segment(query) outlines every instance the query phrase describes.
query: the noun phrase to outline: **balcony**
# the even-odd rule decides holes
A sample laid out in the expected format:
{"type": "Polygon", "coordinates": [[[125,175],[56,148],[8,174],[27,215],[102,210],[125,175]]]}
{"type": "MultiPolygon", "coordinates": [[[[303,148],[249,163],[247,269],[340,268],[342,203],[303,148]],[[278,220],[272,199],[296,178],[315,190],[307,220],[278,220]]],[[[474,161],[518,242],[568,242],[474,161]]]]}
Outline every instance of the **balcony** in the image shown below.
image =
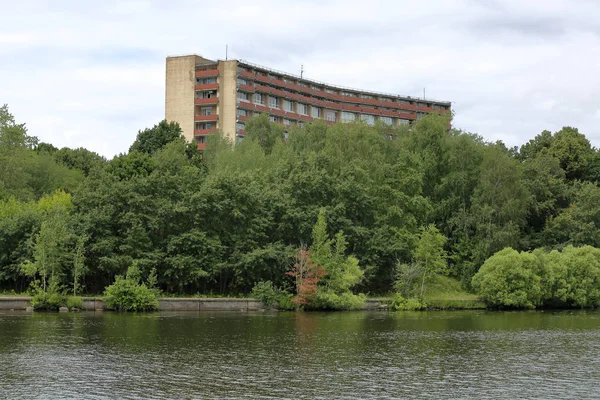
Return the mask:
{"type": "Polygon", "coordinates": [[[216,97],[206,98],[197,98],[194,100],[194,104],[197,105],[213,105],[218,103],[218,97],[214,96],[216,97]]]}
{"type": "Polygon", "coordinates": [[[199,84],[195,85],[195,90],[214,90],[218,89],[218,83],[212,83],[210,84],[199,84]]]}
{"type": "Polygon", "coordinates": [[[257,73],[254,77],[255,80],[258,81],[268,84],[270,83],[270,79],[266,76],[258,74],[257,73]]]}
{"type": "Polygon", "coordinates": [[[195,73],[195,77],[214,77],[218,76],[218,70],[216,69],[212,70],[196,71],[195,73]]]}
{"type": "Polygon", "coordinates": [[[416,113],[406,113],[400,112],[399,115],[400,118],[407,119],[416,119],[416,113]]]}
{"type": "Polygon", "coordinates": [[[255,90],[254,86],[241,84],[240,83],[239,88],[240,90],[245,92],[254,93],[255,91],[255,90]]]}
{"type": "Polygon", "coordinates": [[[241,71],[239,74],[239,76],[245,79],[250,79],[254,80],[255,76],[252,72],[248,71],[241,71]]]}
{"type": "Polygon", "coordinates": [[[197,143],[197,150],[205,150],[207,145],[206,143],[197,143]]]}
{"type": "Polygon", "coordinates": [[[217,121],[218,117],[218,115],[217,114],[213,114],[211,115],[195,115],[194,120],[202,122],[203,121],[217,121]]]}
{"type": "Polygon", "coordinates": [[[216,126],[215,128],[205,129],[196,129],[194,130],[194,134],[195,136],[202,135],[206,135],[216,133],[216,126]]]}

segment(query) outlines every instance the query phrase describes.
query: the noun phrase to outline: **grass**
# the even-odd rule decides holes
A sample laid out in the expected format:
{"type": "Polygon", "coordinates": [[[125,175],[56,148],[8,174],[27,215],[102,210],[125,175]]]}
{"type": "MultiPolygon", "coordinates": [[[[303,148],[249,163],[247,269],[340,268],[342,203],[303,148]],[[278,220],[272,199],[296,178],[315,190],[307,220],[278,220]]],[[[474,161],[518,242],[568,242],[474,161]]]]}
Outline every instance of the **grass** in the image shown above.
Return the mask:
{"type": "Polygon", "coordinates": [[[439,275],[433,277],[430,282],[426,284],[423,297],[429,309],[483,309],[487,308],[485,303],[476,295],[463,290],[458,280],[448,277],[439,275]]]}

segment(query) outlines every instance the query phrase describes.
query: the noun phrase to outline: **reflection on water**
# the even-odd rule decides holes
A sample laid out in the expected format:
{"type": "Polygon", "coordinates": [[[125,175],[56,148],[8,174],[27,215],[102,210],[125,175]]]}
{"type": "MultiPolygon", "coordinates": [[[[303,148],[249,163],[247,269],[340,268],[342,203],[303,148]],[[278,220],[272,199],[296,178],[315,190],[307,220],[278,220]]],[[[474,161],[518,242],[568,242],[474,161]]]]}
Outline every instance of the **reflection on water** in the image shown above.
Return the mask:
{"type": "Polygon", "coordinates": [[[60,399],[269,398],[311,399],[320,398],[546,398],[600,398],[600,312],[500,312],[468,311],[463,312],[381,313],[354,312],[350,313],[164,313],[131,315],[112,313],[57,314],[8,312],[0,313],[0,399],[60,399]]]}

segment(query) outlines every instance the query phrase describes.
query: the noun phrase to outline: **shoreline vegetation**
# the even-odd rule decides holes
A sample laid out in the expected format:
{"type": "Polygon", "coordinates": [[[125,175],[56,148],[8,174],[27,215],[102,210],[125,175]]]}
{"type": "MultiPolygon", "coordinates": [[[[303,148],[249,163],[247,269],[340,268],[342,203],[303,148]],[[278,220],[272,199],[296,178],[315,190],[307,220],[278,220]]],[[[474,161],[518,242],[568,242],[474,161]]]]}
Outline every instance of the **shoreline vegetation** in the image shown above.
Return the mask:
{"type": "Polygon", "coordinates": [[[0,107],[0,292],[31,294],[34,309],[80,308],[85,295],[98,293],[112,310],[141,311],[158,309],[158,298],[227,296],[259,299],[265,307],[286,310],[350,310],[363,308],[368,298],[386,298],[390,310],[472,309],[598,308],[600,297],[600,153],[578,129],[567,126],[556,132],[544,131],[520,147],[512,147],[452,128],[450,115],[429,115],[408,126],[369,125],[362,122],[328,125],[322,121],[288,128],[270,122],[266,114],[245,121],[246,137],[235,145],[219,134],[210,135],[205,151],[199,154],[195,143],[186,143],[177,124],[164,121],[140,131],[128,152],[108,160],[87,149],[57,148],[28,134],[25,124],[17,122],[6,106],[0,107]]]}

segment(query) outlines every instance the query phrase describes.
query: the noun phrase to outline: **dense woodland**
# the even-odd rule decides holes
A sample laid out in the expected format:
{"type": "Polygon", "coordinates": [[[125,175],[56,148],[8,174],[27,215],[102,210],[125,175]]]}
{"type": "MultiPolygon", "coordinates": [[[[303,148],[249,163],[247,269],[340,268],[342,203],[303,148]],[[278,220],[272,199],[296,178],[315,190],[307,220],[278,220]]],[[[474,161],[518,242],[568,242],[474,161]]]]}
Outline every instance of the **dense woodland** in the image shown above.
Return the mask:
{"type": "Polygon", "coordinates": [[[450,116],[430,115],[409,126],[393,129],[384,125],[369,126],[360,123],[328,125],[320,121],[291,129],[288,134],[263,115],[246,122],[246,138],[235,146],[216,134],[203,154],[182,139],[178,124],[164,122],[139,132],[128,153],[107,160],[90,150],[61,148],[39,141],[2,106],[0,110],[0,290],[26,292],[32,282],[99,294],[134,263],[144,279],[153,273],[159,288],[169,294],[247,294],[260,281],[271,281],[276,287],[293,288],[293,278],[289,272],[299,259],[301,250],[313,247],[319,214],[322,240],[356,261],[361,269],[352,285],[354,293],[388,294],[397,290],[398,276],[417,260],[427,260],[425,238],[430,232],[443,253],[443,263],[435,262],[435,271],[460,280],[467,291],[480,284],[482,279],[471,280],[489,257],[508,247],[520,251],[548,251],[587,245],[600,248],[600,154],[576,128],[566,127],[557,132],[544,131],[519,148],[507,148],[502,142],[490,143],[478,135],[451,128],[450,116]]]}

